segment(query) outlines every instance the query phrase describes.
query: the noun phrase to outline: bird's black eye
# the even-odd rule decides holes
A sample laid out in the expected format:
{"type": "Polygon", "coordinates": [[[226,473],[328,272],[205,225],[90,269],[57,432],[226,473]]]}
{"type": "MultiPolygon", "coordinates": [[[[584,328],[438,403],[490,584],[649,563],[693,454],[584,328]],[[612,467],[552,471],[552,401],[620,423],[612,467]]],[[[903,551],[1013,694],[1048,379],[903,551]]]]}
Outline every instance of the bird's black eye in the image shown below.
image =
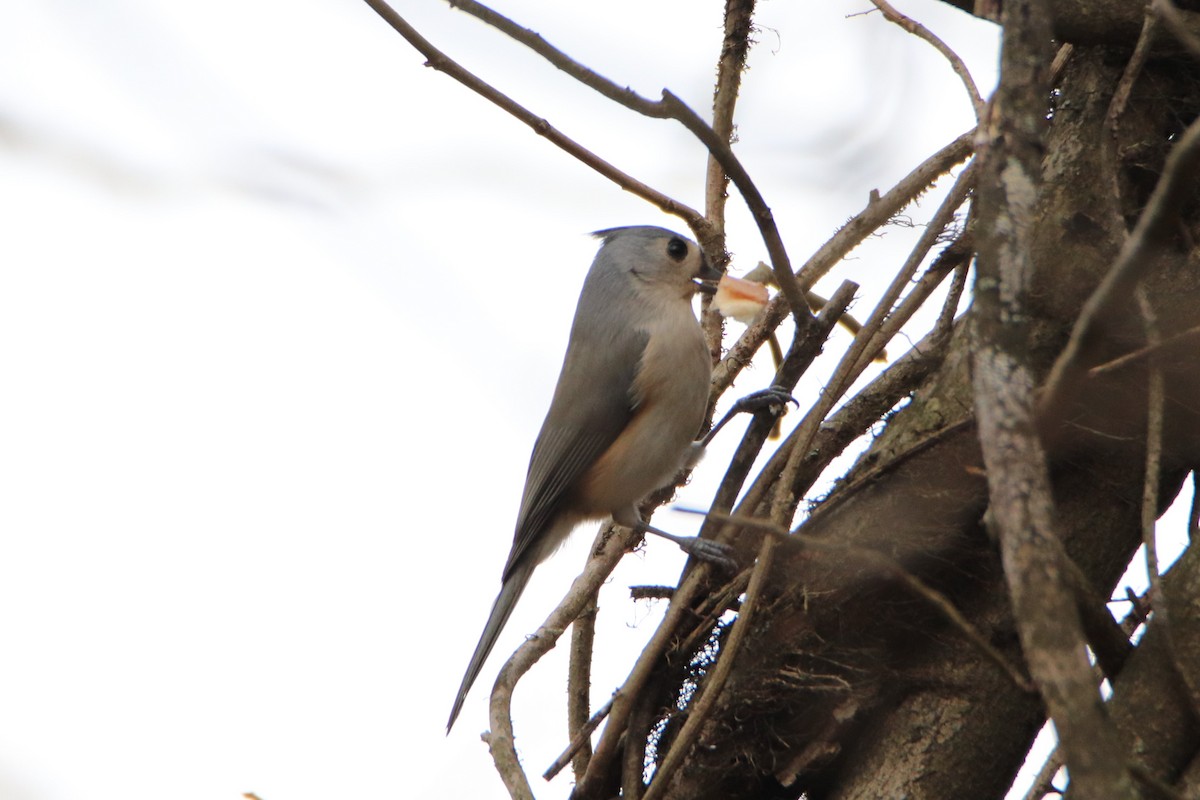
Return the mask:
{"type": "Polygon", "coordinates": [[[672,237],[667,244],[667,253],[674,261],[681,261],[687,255],[688,249],[687,244],[680,237],[672,237]]]}

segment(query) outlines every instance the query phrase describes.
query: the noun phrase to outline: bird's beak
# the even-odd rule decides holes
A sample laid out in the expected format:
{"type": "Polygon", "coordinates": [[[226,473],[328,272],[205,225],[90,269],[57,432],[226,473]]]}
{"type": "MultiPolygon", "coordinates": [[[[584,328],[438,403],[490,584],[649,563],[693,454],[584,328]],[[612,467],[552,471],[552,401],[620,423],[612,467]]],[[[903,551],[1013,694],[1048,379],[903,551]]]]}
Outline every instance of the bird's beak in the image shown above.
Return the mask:
{"type": "Polygon", "coordinates": [[[696,285],[698,291],[708,294],[715,294],[717,290],[716,282],[722,278],[723,273],[711,266],[707,259],[703,259],[700,271],[698,273],[697,280],[692,282],[696,285]]]}

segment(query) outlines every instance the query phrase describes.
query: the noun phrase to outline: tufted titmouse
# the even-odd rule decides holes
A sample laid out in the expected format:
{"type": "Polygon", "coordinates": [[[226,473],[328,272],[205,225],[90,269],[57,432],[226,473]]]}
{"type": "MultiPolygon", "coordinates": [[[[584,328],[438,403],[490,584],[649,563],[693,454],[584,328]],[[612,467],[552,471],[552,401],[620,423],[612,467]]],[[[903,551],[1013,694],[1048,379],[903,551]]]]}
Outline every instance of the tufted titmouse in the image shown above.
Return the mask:
{"type": "Polygon", "coordinates": [[[722,274],[710,266],[696,242],[661,228],[645,226],[597,231],[602,244],[582,287],[559,380],[547,415],[533,449],[511,549],[502,577],[502,586],[461,683],[446,729],[449,733],[469,691],[536,566],[554,552],[578,524],[610,515],[617,523],[663,535],[685,545],[710,543],[670,536],[645,525],[636,507],[649,493],[668,484],[681,469],[698,461],[703,448],[694,441],[704,421],[711,375],[710,355],[690,301],[703,280],[717,280],[722,274]]]}

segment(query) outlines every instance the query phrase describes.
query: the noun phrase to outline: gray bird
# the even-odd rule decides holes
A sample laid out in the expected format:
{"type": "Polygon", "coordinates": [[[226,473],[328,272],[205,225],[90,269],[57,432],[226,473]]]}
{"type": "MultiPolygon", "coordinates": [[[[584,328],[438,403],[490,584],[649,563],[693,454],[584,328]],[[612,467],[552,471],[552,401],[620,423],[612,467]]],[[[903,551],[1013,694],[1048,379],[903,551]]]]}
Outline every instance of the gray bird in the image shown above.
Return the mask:
{"type": "Polygon", "coordinates": [[[676,538],[645,525],[637,506],[652,491],[667,485],[685,466],[693,466],[704,450],[695,440],[704,421],[711,376],[710,354],[692,307],[692,296],[702,287],[696,280],[716,280],[722,275],[710,266],[696,242],[662,228],[641,226],[596,231],[602,242],[581,291],[560,376],[547,415],[533,449],[509,557],[503,571],[501,589],[462,680],[446,729],[450,731],[472,686],[536,566],[556,551],[573,529],[585,521],[610,517],[619,524],[667,536],[698,556],[721,560],[723,553],[704,540],[676,538]]]}

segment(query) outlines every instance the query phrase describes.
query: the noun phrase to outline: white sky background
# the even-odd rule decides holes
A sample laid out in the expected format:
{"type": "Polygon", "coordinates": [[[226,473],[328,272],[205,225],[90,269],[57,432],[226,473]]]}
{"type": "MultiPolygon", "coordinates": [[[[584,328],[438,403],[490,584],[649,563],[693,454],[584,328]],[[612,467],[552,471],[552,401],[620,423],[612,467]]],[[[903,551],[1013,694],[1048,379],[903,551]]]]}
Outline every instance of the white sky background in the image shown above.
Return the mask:
{"type": "MultiPolygon", "coordinates": [[[[0,791],[3,800],[214,800],[256,791],[263,799],[502,797],[480,730],[486,727],[485,699],[502,657],[539,624],[577,572],[592,534],[584,531],[534,579],[450,737],[442,735],[452,696],[499,583],[530,450],[554,385],[578,289],[596,247],[586,232],[627,223],[685,227],[589,171],[489,104],[435,71],[363,3],[259,0],[172,4],[138,0],[47,0],[0,5],[0,443],[0,791]]],[[[959,82],[931,48],[864,11],[865,3],[764,3],[739,112],[739,152],[772,207],[798,265],[878,189],[883,190],[972,123],[959,82]]],[[[434,44],[624,170],[695,207],[702,207],[704,152],[680,127],[620,110],[477,21],[432,0],[396,5],[434,44]]],[[[496,6],[604,74],[653,98],[667,86],[704,114],[721,37],[721,2],[622,2],[592,8],[517,1],[496,6]]],[[[628,602],[629,584],[674,582],[683,557],[666,543],[626,559],[603,596],[595,694],[601,701],[622,678],[663,609],[628,602]]],[[[536,667],[516,695],[518,744],[533,777],[564,747],[563,647],[536,667]]],[[[940,34],[967,60],[985,94],[995,82],[995,29],[934,1],[900,5],[940,34]]],[[[861,316],[903,257],[909,240],[900,231],[865,248],[819,288],[829,294],[843,277],[862,282],[861,316]]],[[[735,272],[750,268],[766,253],[737,197],[730,202],[735,272]]],[[[679,502],[706,506],[737,435],[724,435],[679,502]]],[[[767,386],[772,372],[765,362],[739,380],[735,395],[767,386]]],[[[695,519],[661,512],[658,525],[686,533],[695,519]]],[[[570,789],[564,777],[535,791],[562,798],[570,789]]]]}

